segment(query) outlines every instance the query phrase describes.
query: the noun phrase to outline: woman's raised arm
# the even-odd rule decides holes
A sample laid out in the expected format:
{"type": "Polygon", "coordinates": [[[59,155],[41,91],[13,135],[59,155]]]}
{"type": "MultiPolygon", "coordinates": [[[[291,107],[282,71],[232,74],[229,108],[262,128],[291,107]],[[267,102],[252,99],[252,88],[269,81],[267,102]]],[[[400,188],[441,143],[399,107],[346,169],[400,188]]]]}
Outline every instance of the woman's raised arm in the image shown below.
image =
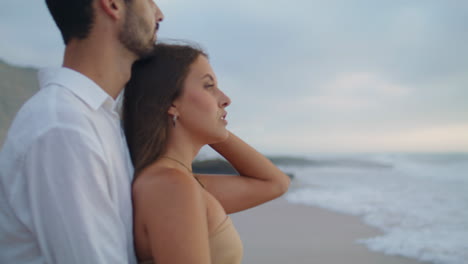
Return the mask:
{"type": "Polygon", "coordinates": [[[230,132],[228,139],[220,143],[209,145],[216,151],[224,157],[241,175],[235,176],[202,174],[197,175],[206,188],[222,205],[227,213],[232,213],[244,210],[258,205],[278,197],[286,192],[290,183],[290,178],[280,170],[268,159],[242,140],[230,132]]]}

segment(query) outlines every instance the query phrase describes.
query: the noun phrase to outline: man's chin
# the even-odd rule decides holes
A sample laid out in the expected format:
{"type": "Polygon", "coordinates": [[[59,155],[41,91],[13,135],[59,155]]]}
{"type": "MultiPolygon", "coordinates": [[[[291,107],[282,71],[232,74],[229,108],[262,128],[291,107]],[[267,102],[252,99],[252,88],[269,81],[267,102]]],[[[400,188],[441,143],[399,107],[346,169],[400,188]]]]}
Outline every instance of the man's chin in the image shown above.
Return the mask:
{"type": "Polygon", "coordinates": [[[142,59],[147,57],[152,54],[153,49],[154,51],[155,44],[156,43],[152,42],[144,46],[142,46],[136,49],[129,49],[137,58],[138,59],[142,59]]]}
{"type": "Polygon", "coordinates": [[[151,45],[148,46],[147,49],[143,51],[138,54],[139,59],[145,58],[151,55],[154,49],[156,43],[154,42],[152,42],[151,45]]]}

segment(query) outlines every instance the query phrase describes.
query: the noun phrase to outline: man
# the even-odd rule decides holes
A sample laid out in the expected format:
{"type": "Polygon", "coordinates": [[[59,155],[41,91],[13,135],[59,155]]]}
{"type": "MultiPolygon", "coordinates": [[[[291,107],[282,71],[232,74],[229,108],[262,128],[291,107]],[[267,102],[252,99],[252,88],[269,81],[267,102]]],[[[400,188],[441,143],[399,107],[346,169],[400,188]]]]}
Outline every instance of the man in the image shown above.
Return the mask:
{"type": "Polygon", "coordinates": [[[49,10],[61,32],[66,45],[63,67],[39,72],[40,90],[19,111],[10,129],[0,156],[0,263],[113,263],[136,263],[133,247],[131,193],[132,168],[126,144],[121,130],[116,99],[130,77],[132,63],[152,50],[159,24],[163,18],[163,14],[152,0],[46,0],[49,10]]]}

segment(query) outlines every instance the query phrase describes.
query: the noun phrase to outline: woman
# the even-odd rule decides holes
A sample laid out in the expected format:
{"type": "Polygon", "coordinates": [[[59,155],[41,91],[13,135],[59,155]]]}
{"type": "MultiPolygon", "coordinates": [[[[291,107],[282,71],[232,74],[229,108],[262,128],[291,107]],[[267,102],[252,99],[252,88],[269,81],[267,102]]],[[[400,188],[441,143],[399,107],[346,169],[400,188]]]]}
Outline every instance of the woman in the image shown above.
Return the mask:
{"type": "Polygon", "coordinates": [[[289,178],[262,155],[226,129],[226,108],[230,103],[230,99],[219,89],[216,77],[208,61],[207,55],[199,49],[184,45],[158,44],[150,57],[135,64],[132,70],[132,77],[126,87],[124,101],[124,128],[135,170],[135,179],[133,184],[134,226],[135,249],[138,259],[145,263],[169,264],[206,263],[221,264],[241,263],[242,244],[230,219],[227,215],[253,207],[273,199],[283,194],[289,186],[289,178]],[[220,175],[193,175],[191,165],[193,160],[202,146],[208,144],[230,162],[240,175],[236,176],[220,175]]]}

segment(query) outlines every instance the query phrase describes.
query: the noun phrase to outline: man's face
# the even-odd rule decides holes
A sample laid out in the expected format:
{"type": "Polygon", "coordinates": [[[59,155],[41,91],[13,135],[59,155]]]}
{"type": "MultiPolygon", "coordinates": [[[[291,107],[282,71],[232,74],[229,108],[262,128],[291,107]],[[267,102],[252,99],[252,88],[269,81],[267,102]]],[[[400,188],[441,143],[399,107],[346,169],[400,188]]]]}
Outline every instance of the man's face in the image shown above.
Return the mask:
{"type": "Polygon", "coordinates": [[[119,39],[126,48],[140,58],[149,54],[152,50],[156,40],[156,36],[159,26],[159,22],[163,21],[163,14],[156,4],[151,0],[132,0],[127,5],[125,21],[119,34],[119,39]]]}

